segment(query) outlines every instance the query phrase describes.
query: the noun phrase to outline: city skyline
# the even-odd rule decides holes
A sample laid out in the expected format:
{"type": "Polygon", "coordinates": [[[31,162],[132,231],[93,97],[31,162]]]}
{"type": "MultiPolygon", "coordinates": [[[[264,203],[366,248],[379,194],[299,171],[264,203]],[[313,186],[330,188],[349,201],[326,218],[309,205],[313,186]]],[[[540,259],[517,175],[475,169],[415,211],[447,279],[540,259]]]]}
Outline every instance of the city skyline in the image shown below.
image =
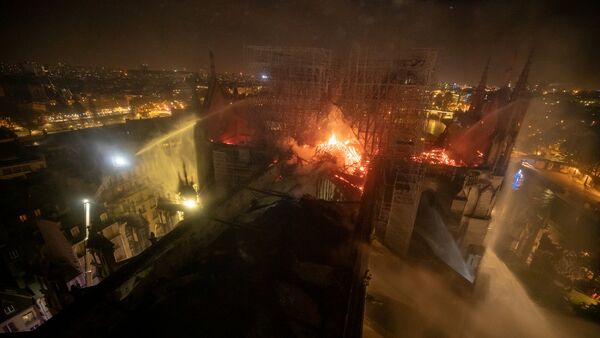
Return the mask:
{"type": "Polygon", "coordinates": [[[358,47],[387,55],[402,49],[416,47],[430,47],[439,50],[438,79],[443,82],[476,83],[487,59],[491,58],[489,83],[500,86],[517,76],[518,67],[526,58],[531,48],[535,46],[534,65],[530,79],[535,83],[561,83],[566,85],[596,88],[600,86],[600,80],[595,76],[600,70],[593,57],[599,48],[592,42],[599,30],[594,24],[594,6],[590,1],[569,4],[559,1],[458,2],[442,1],[384,1],[373,3],[334,1],[324,3],[315,1],[295,2],[284,5],[267,1],[242,2],[236,1],[226,4],[185,1],[173,4],[162,1],[145,2],[143,8],[131,3],[118,3],[90,1],[64,1],[60,3],[36,3],[24,2],[2,3],[2,27],[0,41],[6,48],[2,62],[30,60],[46,63],[64,62],[85,66],[104,66],[118,68],[133,68],[145,63],[154,69],[185,68],[192,71],[208,67],[208,49],[215,53],[218,71],[245,72],[242,51],[247,44],[269,44],[306,47],[312,46],[332,48],[339,53],[358,47]]]}

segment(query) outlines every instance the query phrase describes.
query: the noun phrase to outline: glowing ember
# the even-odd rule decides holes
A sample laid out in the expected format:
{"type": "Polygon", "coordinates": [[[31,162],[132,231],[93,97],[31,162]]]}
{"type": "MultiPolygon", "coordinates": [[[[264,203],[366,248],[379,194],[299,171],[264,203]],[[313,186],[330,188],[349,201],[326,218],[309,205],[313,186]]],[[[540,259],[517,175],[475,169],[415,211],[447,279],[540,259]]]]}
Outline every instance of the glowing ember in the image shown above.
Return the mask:
{"type": "Polygon", "coordinates": [[[421,163],[427,163],[435,165],[441,165],[457,167],[465,166],[465,163],[459,160],[455,160],[450,157],[446,149],[431,149],[433,150],[423,152],[418,156],[414,156],[413,159],[414,160],[421,163]]]}
{"type": "Polygon", "coordinates": [[[364,187],[360,185],[353,183],[347,179],[339,175],[335,174],[334,173],[334,177],[351,186],[356,189],[360,190],[362,192],[364,191],[364,187]]]}
{"type": "Polygon", "coordinates": [[[344,171],[350,174],[364,176],[367,168],[363,163],[362,155],[356,146],[353,145],[354,141],[348,140],[340,142],[333,131],[328,141],[317,146],[315,156],[320,157],[329,156],[333,157],[343,165],[344,171]]]}

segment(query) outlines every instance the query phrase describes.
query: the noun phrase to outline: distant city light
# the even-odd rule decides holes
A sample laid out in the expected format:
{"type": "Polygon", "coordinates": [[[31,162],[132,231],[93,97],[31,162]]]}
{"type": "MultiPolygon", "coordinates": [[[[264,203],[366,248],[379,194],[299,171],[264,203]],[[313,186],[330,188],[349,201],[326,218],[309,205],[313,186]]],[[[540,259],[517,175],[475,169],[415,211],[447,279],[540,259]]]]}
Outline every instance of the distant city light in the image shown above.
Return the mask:
{"type": "Polygon", "coordinates": [[[182,202],[182,203],[185,208],[190,209],[196,209],[198,206],[198,202],[192,199],[187,199],[182,202]]]}
{"type": "Polygon", "coordinates": [[[269,76],[265,74],[262,74],[261,77],[262,80],[268,80],[269,78],[269,76]]]}

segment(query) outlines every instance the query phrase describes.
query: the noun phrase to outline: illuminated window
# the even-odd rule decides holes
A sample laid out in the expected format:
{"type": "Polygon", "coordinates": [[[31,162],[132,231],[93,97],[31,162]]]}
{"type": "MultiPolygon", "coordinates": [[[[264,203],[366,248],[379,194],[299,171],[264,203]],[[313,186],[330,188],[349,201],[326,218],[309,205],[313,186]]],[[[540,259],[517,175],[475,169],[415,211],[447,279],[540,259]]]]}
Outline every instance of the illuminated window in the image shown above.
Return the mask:
{"type": "Polygon", "coordinates": [[[35,209],[34,212],[35,216],[41,216],[41,210],[39,209],[35,209]]]}
{"type": "Polygon", "coordinates": [[[27,325],[33,322],[35,319],[34,313],[31,311],[22,316],[22,319],[26,325],[27,325]]]}
{"type": "Polygon", "coordinates": [[[28,219],[26,214],[23,214],[19,216],[20,221],[23,222],[27,221],[27,219],[28,219]]]}

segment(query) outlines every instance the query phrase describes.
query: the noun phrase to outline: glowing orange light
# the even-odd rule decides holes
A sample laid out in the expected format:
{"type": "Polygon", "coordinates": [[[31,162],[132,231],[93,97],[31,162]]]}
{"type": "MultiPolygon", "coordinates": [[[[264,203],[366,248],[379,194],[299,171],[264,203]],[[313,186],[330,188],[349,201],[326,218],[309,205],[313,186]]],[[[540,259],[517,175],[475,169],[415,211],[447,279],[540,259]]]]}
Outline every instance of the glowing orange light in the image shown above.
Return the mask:
{"type": "Polygon", "coordinates": [[[328,145],[334,145],[338,143],[336,138],[335,133],[332,132],[331,136],[328,141],[328,145]]]}
{"type": "Polygon", "coordinates": [[[427,151],[422,152],[419,156],[413,156],[413,160],[420,163],[427,163],[435,165],[443,165],[447,166],[458,167],[465,166],[465,163],[459,160],[452,159],[446,150],[447,149],[434,149],[427,151]]]}
{"type": "Polygon", "coordinates": [[[366,175],[367,167],[363,162],[362,155],[356,145],[352,145],[359,143],[355,140],[351,140],[339,141],[333,131],[327,141],[318,145],[316,149],[316,156],[320,157],[321,156],[326,155],[334,157],[342,165],[345,172],[350,174],[362,176],[366,175]]]}

